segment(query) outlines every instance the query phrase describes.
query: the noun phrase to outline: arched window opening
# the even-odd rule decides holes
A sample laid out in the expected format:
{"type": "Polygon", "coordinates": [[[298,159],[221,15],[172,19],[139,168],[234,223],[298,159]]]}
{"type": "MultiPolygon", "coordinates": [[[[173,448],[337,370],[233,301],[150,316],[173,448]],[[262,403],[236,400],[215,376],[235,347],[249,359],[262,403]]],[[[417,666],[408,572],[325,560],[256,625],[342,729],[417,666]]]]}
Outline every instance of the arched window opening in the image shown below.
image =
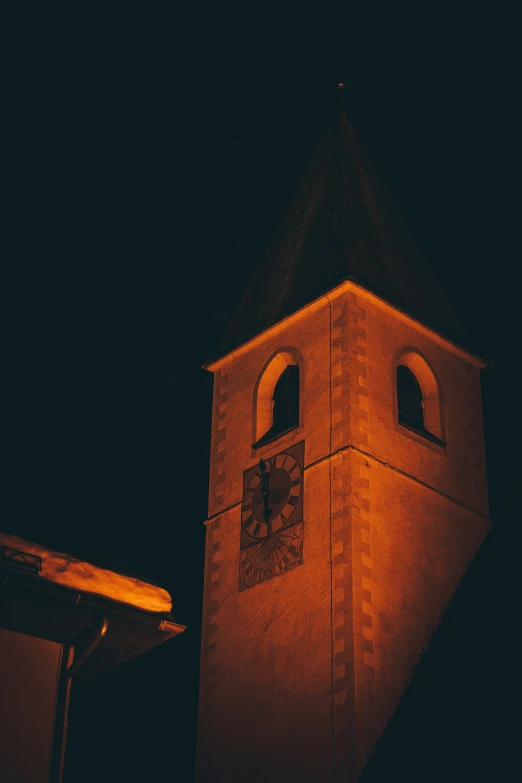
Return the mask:
{"type": "Polygon", "coordinates": [[[275,433],[282,432],[299,424],[299,369],[298,365],[288,365],[279,378],[274,389],[273,400],[273,428],[275,433]]]}
{"type": "Polygon", "coordinates": [[[398,412],[399,423],[420,431],[424,431],[424,419],[422,390],[419,383],[410,368],[404,365],[397,366],[397,390],[398,412]]]}
{"type": "Polygon", "coordinates": [[[420,354],[412,351],[402,355],[397,370],[396,380],[397,384],[397,408],[399,424],[440,445],[445,445],[443,440],[442,411],[440,396],[437,382],[434,373],[420,354]]]}
{"type": "Polygon", "coordinates": [[[258,385],[256,401],[256,432],[257,440],[253,447],[256,448],[276,438],[299,425],[299,367],[295,359],[290,353],[283,352],[276,355],[266,368],[258,385]]]}

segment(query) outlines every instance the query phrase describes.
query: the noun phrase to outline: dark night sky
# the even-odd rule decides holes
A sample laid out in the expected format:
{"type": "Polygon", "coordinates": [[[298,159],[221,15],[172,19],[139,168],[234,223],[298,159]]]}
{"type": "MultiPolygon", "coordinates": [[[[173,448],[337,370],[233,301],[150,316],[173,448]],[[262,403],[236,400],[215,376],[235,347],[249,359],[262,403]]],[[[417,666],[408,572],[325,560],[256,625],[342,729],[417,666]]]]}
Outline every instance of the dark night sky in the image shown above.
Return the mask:
{"type": "Polygon", "coordinates": [[[6,486],[9,505],[3,528],[85,558],[159,582],[173,594],[175,618],[189,627],[182,637],[94,683],[74,682],[65,781],[104,780],[190,779],[195,730],[212,378],[199,366],[215,345],[330,116],[337,78],[348,81],[345,108],[447,293],[492,364],[484,373],[484,404],[493,516],[503,517],[519,484],[521,427],[516,398],[519,346],[519,295],[513,283],[520,256],[518,241],[518,147],[516,63],[509,38],[512,22],[497,13],[480,18],[453,10],[452,17],[417,11],[418,16],[345,12],[326,19],[264,19],[259,10],[213,17],[201,6],[201,18],[175,8],[151,9],[24,20],[10,66],[14,222],[7,335],[14,362],[9,377],[17,388],[7,418],[12,434],[6,486]]]}

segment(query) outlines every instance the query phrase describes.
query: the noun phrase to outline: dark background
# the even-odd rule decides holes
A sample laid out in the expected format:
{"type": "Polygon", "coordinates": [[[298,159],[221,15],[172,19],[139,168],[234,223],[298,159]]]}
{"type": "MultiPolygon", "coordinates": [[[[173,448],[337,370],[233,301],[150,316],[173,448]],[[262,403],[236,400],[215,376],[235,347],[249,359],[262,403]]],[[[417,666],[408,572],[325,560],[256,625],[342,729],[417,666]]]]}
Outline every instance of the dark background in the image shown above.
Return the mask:
{"type": "Polygon", "coordinates": [[[153,580],[172,593],[175,619],[188,627],[182,636],[95,682],[73,682],[65,781],[191,779],[195,740],[212,379],[200,366],[214,348],[331,115],[337,79],[346,81],[346,111],[460,316],[491,363],[484,373],[484,405],[492,515],[499,522],[446,620],[367,773],[368,780],[431,780],[504,779],[498,772],[515,762],[510,728],[520,700],[512,696],[515,528],[519,513],[520,434],[519,371],[519,138],[516,46],[510,32],[515,26],[498,5],[482,14],[457,6],[449,13],[422,5],[410,12],[368,6],[309,16],[270,16],[263,6],[237,9],[126,7],[120,11],[34,11],[13,28],[14,50],[8,64],[5,115],[12,138],[5,152],[14,174],[10,190],[14,239],[8,254],[6,348],[12,363],[6,381],[16,391],[4,410],[10,432],[4,529],[97,563],[153,580]]]}

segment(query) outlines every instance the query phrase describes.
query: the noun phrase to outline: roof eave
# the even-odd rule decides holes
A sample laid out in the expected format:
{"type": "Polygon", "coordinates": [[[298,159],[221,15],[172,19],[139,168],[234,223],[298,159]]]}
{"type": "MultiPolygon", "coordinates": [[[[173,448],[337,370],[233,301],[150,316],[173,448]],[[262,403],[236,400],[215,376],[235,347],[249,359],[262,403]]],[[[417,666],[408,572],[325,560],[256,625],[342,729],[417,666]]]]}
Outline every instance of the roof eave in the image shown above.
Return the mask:
{"type": "Polygon", "coordinates": [[[16,568],[3,568],[3,585],[0,600],[0,627],[23,634],[74,647],[81,647],[85,640],[98,626],[101,618],[106,617],[110,620],[108,630],[99,645],[87,659],[80,670],[82,676],[98,675],[159,645],[184,631],[185,627],[175,622],[171,614],[163,612],[148,612],[112,600],[96,594],[83,593],[16,568]]]}
{"type": "Polygon", "coordinates": [[[245,349],[252,343],[262,338],[273,330],[288,322],[312,306],[317,304],[324,298],[328,298],[329,294],[336,296],[340,295],[346,286],[352,287],[376,300],[380,305],[389,308],[417,325],[434,337],[442,341],[455,352],[462,355],[470,363],[482,369],[490,364],[490,360],[486,359],[465,345],[435,329],[415,316],[386,299],[376,291],[360,283],[356,278],[346,275],[335,288],[325,291],[312,301],[295,311],[289,314],[276,323],[252,336],[247,340],[221,355],[217,353],[211,357],[202,365],[203,369],[214,372],[219,368],[238,351],[245,349]]]}

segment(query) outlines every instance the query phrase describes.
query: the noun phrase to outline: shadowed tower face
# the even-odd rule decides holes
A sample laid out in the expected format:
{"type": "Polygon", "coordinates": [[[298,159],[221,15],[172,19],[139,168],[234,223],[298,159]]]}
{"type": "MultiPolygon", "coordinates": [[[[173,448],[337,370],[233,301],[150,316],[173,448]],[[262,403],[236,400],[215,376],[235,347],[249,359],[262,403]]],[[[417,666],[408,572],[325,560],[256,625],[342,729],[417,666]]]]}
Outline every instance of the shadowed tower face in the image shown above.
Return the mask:
{"type": "Polygon", "coordinates": [[[349,123],[340,117],[326,133],[283,221],[249,286],[209,370],[215,374],[206,557],[197,771],[197,781],[341,781],[356,782],[453,593],[489,528],[479,375],[482,363],[465,349],[466,338],[449,304],[349,123]]]}

